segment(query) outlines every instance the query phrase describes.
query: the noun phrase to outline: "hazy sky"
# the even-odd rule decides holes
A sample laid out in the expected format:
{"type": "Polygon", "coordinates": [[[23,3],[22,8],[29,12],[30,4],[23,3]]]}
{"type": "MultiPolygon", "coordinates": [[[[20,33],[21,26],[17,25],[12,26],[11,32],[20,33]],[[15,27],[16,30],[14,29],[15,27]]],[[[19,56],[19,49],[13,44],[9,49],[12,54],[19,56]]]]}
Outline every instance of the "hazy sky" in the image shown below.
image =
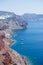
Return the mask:
{"type": "Polygon", "coordinates": [[[17,14],[30,13],[36,13],[40,14],[38,13],[43,14],[43,0],[0,0],[0,10],[4,11],[8,11],[15,12],[17,14]]]}

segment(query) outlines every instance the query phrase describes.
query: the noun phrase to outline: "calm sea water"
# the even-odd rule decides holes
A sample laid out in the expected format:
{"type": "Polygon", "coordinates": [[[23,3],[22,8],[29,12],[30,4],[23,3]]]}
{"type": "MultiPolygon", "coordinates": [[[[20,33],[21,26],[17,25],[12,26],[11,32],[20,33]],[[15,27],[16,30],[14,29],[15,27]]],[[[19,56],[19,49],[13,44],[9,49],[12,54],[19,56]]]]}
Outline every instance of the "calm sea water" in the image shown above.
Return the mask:
{"type": "Polygon", "coordinates": [[[21,54],[26,56],[30,59],[33,64],[34,65],[43,65],[43,22],[29,22],[28,24],[28,28],[25,30],[15,30],[13,36],[12,34],[12,39],[16,39],[16,43],[11,46],[11,48],[15,49],[15,50],[21,54]]]}

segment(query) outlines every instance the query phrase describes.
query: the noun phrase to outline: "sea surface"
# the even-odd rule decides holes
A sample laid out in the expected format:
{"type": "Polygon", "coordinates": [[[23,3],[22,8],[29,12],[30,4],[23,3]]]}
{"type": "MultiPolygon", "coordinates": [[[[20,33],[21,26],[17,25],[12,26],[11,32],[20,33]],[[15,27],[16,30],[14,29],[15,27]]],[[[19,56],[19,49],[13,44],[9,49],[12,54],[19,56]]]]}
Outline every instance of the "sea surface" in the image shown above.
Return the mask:
{"type": "Polygon", "coordinates": [[[38,22],[28,22],[28,26],[27,29],[21,30],[15,30],[13,31],[14,33],[11,38],[16,40],[16,41],[12,46],[11,44],[11,48],[15,50],[21,54],[22,55],[27,56],[30,60],[31,63],[33,63],[33,65],[43,65],[43,22],[42,21],[40,22],[36,21],[38,22]]]}

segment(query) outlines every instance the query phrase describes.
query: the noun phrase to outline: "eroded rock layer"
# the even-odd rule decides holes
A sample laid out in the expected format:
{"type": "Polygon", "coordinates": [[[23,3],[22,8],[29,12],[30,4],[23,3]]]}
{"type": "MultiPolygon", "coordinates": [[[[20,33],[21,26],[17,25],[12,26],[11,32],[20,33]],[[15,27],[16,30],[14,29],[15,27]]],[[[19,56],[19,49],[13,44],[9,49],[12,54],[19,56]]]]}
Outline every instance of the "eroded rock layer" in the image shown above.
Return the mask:
{"type": "Polygon", "coordinates": [[[13,51],[10,47],[9,49],[9,44],[12,43],[12,40],[8,38],[5,37],[5,33],[2,31],[0,31],[0,65],[27,65],[27,63],[25,59],[23,58],[25,57],[23,57],[14,50],[13,51]]]}

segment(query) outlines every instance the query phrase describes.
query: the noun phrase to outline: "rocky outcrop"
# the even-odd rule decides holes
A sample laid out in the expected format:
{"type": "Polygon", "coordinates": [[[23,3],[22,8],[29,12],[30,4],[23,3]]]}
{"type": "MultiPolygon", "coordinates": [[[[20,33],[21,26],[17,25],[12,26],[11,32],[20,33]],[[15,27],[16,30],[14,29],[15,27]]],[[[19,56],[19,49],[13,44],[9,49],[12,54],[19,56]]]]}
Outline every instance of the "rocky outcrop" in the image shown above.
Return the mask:
{"type": "Polygon", "coordinates": [[[10,47],[9,49],[9,45],[11,42],[12,44],[11,39],[5,37],[5,33],[1,31],[0,30],[1,35],[0,33],[0,65],[27,65],[27,62],[24,57],[23,57],[14,50],[13,51],[10,47]],[[9,43],[9,44],[8,45],[8,43],[9,43]]]}
{"type": "Polygon", "coordinates": [[[19,16],[13,13],[9,12],[0,11],[0,65],[27,65],[27,63],[26,59],[14,50],[13,50],[8,46],[11,44],[16,40],[11,40],[10,37],[11,33],[12,35],[12,30],[15,29],[25,29],[27,25],[26,25],[25,21],[20,17],[22,16],[19,16]]]}
{"type": "Polygon", "coordinates": [[[21,18],[22,17],[11,12],[0,11],[0,30],[11,29],[25,29],[27,25],[25,21],[21,18]]]}

